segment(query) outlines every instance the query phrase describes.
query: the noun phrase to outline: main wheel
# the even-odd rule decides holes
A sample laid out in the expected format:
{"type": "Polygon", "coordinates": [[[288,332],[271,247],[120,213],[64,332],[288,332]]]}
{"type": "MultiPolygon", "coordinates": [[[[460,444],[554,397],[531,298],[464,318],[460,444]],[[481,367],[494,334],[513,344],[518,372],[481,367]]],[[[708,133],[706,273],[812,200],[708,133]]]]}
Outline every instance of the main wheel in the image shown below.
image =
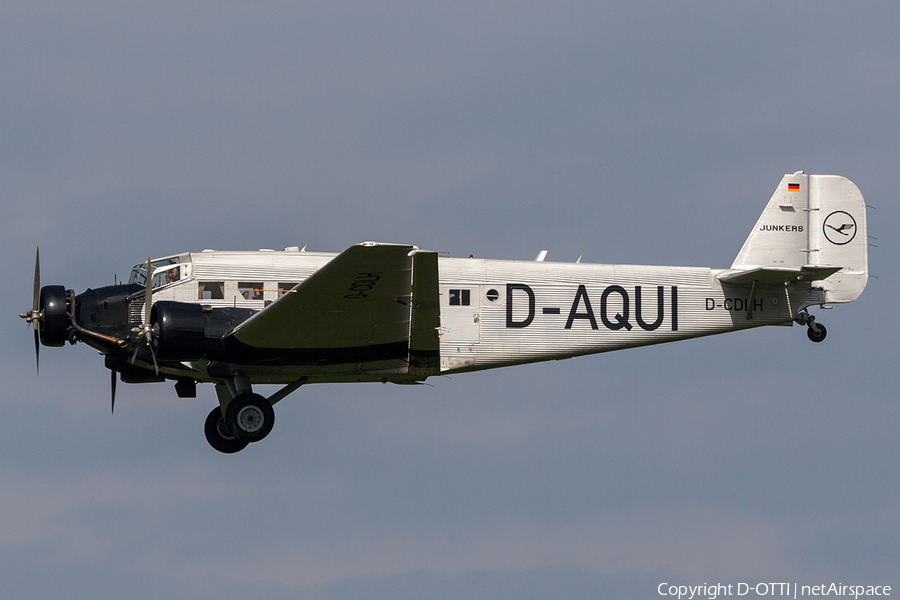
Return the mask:
{"type": "Polygon", "coordinates": [[[226,425],[220,407],[216,407],[211,411],[206,420],[204,429],[207,440],[212,447],[218,451],[226,454],[235,453],[241,450],[247,446],[249,442],[244,441],[234,437],[230,430],[226,425]]]}
{"type": "Polygon", "coordinates": [[[809,327],[807,333],[808,337],[811,341],[816,343],[820,342],[824,340],[827,334],[826,328],[822,324],[816,323],[816,327],[817,327],[819,331],[818,333],[814,332],[813,328],[809,327]]]}
{"type": "Polygon", "coordinates": [[[245,393],[234,398],[229,404],[226,410],[225,419],[234,435],[239,439],[248,442],[260,441],[270,433],[274,425],[274,411],[268,400],[259,394],[245,393]]]}

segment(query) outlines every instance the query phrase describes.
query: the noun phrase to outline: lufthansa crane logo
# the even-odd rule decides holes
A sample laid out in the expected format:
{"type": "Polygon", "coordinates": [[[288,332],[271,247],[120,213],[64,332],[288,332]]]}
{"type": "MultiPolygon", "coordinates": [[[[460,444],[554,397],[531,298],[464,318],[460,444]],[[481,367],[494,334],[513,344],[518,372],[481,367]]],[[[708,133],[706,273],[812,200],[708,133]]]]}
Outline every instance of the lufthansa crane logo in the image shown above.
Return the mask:
{"type": "Polygon", "coordinates": [[[857,228],[855,220],[850,214],[844,211],[835,211],[828,215],[823,224],[823,230],[826,237],[830,242],[836,245],[844,245],[853,240],[856,234],[857,228]]]}

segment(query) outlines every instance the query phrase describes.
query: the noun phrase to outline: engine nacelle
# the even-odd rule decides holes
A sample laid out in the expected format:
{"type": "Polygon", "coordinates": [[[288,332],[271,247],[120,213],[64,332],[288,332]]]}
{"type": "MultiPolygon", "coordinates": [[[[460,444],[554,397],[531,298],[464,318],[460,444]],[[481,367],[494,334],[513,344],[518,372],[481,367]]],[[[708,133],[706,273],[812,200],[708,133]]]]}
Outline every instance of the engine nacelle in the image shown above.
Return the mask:
{"type": "Polygon", "coordinates": [[[151,311],[150,324],[156,326],[156,357],[162,361],[188,361],[206,358],[213,360],[228,360],[228,355],[223,343],[224,336],[236,326],[251,316],[255,311],[242,308],[209,308],[200,304],[171,301],[156,301],[151,311]]]}
{"type": "Polygon", "coordinates": [[[158,301],[153,305],[151,313],[151,324],[158,325],[156,355],[159,360],[168,361],[196,360],[204,356],[206,343],[205,336],[205,319],[202,306],[198,304],[170,301],[158,301]]]}

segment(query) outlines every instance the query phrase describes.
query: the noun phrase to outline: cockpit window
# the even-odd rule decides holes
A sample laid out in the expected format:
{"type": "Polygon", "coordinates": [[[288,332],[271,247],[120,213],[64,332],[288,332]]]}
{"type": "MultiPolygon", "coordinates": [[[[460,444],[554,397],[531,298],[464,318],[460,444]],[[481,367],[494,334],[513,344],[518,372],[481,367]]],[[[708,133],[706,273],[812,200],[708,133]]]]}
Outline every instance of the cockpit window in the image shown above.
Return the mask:
{"type": "MultiPolygon", "coordinates": [[[[142,263],[134,266],[129,277],[129,283],[136,283],[140,285],[144,285],[147,277],[146,268],[146,263],[142,263]]],[[[178,256],[154,261],[151,261],[151,269],[153,273],[159,269],[167,266],[179,264],[180,260],[178,256]]],[[[166,274],[155,273],[153,287],[166,283],[172,283],[165,280],[166,274]],[[158,275],[161,278],[159,282],[155,281],[158,275]]],[[[176,267],[175,279],[172,281],[177,281],[180,275],[180,270],[176,267]]],[[[173,276],[170,273],[169,277],[173,276]]]]}
{"type": "Polygon", "coordinates": [[[180,266],[176,265],[174,266],[166,267],[162,269],[156,268],[153,275],[152,287],[155,288],[164,285],[174,283],[180,280],[180,266]]]}

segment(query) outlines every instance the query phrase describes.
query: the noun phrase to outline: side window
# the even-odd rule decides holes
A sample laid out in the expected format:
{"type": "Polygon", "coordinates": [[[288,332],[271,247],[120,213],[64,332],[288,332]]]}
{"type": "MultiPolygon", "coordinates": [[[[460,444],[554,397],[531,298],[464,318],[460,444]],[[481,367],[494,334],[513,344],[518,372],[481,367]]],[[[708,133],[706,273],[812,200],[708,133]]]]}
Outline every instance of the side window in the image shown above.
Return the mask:
{"type": "Polygon", "coordinates": [[[162,285],[166,285],[180,281],[180,266],[176,266],[168,268],[163,271],[158,271],[154,274],[152,282],[152,287],[157,287],[162,285]]]}
{"type": "Polygon", "coordinates": [[[179,265],[166,271],[165,276],[166,283],[173,283],[179,281],[181,277],[180,269],[179,265]]]}
{"type": "Polygon", "coordinates": [[[200,282],[198,286],[198,299],[204,299],[214,300],[219,299],[224,299],[224,282],[200,282]]]}
{"type": "Polygon", "coordinates": [[[238,282],[238,291],[245,300],[263,300],[263,282],[238,282]]]}
{"type": "Polygon", "coordinates": [[[449,306],[470,306],[470,290],[466,289],[449,289],[449,306]]]}
{"type": "Polygon", "coordinates": [[[297,282],[280,282],[278,285],[278,295],[279,297],[287,293],[299,283],[297,282]]]}

